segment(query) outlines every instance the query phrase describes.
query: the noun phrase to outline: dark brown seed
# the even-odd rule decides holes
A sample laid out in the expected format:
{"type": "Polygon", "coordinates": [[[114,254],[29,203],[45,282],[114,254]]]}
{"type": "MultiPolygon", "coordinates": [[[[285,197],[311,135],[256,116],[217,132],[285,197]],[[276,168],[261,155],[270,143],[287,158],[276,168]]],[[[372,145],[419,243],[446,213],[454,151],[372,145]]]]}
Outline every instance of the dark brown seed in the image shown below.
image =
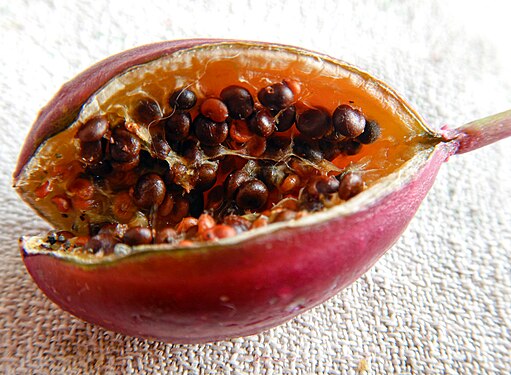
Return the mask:
{"type": "Polygon", "coordinates": [[[130,161],[134,158],[139,155],[140,151],[140,142],[138,138],[127,130],[118,128],[113,133],[111,141],[110,150],[110,156],[116,161],[122,162],[126,162],[130,161]]]}
{"type": "Polygon", "coordinates": [[[274,132],[275,128],[275,119],[267,109],[262,109],[258,111],[249,119],[248,124],[250,130],[254,133],[262,137],[266,138],[270,136],[274,132]]]}
{"type": "Polygon", "coordinates": [[[151,144],[151,148],[155,157],[159,159],[164,160],[169,154],[171,150],[170,146],[165,139],[162,134],[156,134],[152,136],[151,144]]]}
{"type": "Polygon", "coordinates": [[[297,155],[305,158],[313,162],[320,162],[323,158],[323,154],[320,149],[318,144],[314,141],[310,141],[302,137],[295,137],[293,145],[293,152],[297,155]]]}
{"type": "Polygon", "coordinates": [[[215,122],[220,123],[226,120],[228,116],[228,109],[226,105],[220,100],[215,98],[207,98],[201,105],[200,110],[201,114],[206,117],[214,121],[215,122]]]}
{"type": "Polygon", "coordinates": [[[138,245],[146,244],[150,244],[153,238],[151,229],[144,227],[133,227],[128,229],[125,233],[123,237],[123,242],[131,246],[138,245]]]}
{"type": "Polygon", "coordinates": [[[362,134],[364,130],[366,124],[366,120],[362,113],[359,110],[355,109],[348,105],[341,105],[334,110],[333,119],[333,124],[335,129],[340,133],[345,136],[350,138],[354,138],[362,134]]]}
{"type": "Polygon", "coordinates": [[[343,154],[350,156],[351,156],[355,155],[359,153],[362,147],[361,143],[358,142],[354,140],[348,140],[339,144],[339,147],[343,154]]]}
{"type": "Polygon", "coordinates": [[[261,104],[266,107],[270,109],[279,111],[289,106],[293,103],[294,99],[294,95],[292,91],[288,86],[283,83],[277,83],[266,87],[260,90],[258,94],[258,98],[261,104]]]}
{"type": "Polygon", "coordinates": [[[167,186],[171,186],[171,185],[179,183],[185,175],[187,171],[187,169],[185,165],[181,163],[177,162],[171,166],[164,176],[164,181],[167,186]]]}
{"type": "Polygon", "coordinates": [[[95,164],[99,163],[103,160],[104,154],[103,150],[104,150],[101,140],[90,142],[80,142],[80,148],[81,146],[80,155],[82,161],[88,164],[95,164]]]}
{"type": "Polygon", "coordinates": [[[111,173],[113,169],[111,163],[106,160],[102,160],[94,164],[91,164],[86,167],[85,172],[90,175],[98,177],[104,177],[110,173],[111,173]]]}
{"type": "Polygon", "coordinates": [[[122,238],[123,235],[125,230],[126,225],[122,225],[114,223],[106,223],[102,225],[97,234],[106,234],[111,235],[117,238],[122,238]]]}
{"type": "Polygon", "coordinates": [[[220,97],[227,107],[229,112],[229,116],[234,119],[245,119],[249,117],[252,113],[254,109],[254,102],[252,97],[249,91],[244,88],[239,86],[233,85],[234,86],[229,86],[222,90],[220,97]]]}
{"type": "Polygon", "coordinates": [[[347,200],[356,195],[362,191],[364,187],[364,183],[362,177],[358,174],[352,172],[348,172],[342,176],[340,180],[340,184],[338,192],[341,199],[347,200]]]}
{"type": "Polygon", "coordinates": [[[316,181],[316,188],[319,194],[331,194],[335,193],[338,189],[340,184],[338,180],[333,176],[320,176],[316,181]]]}
{"type": "Polygon", "coordinates": [[[265,184],[261,180],[253,179],[242,184],[239,189],[236,195],[236,203],[240,208],[249,210],[261,208],[262,206],[266,204],[269,194],[268,189],[265,184]]]}
{"type": "Polygon", "coordinates": [[[225,194],[227,199],[233,198],[240,186],[251,178],[248,173],[242,170],[238,170],[231,173],[226,179],[224,183],[225,194]]]}
{"type": "Polygon", "coordinates": [[[223,202],[224,193],[224,189],[222,186],[218,185],[214,187],[207,193],[207,198],[205,208],[208,211],[213,211],[219,209],[223,202]]]}
{"type": "Polygon", "coordinates": [[[190,203],[188,199],[185,197],[179,196],[174,198],[174,203],[170,217],[172,221],[177,222],[181,221],[184,217],[188,216],[188,215],[190,208],[190,203]]]}
{"type": "Polygon", "coordinates": [[[77,138],[82,142],[91,142],[100,140],[107,131],[109,127],[109,124],[106,118],[102,116],[98,116],[89,120],[81,126],[76,135],[77,138]]]}
{"type": "Polygon", "coordinates": [[[127,191],[123,191],[125,192],[120,192],[115,195],[113,199],[111,209],[115,219],[122,223],[126,223],[130,221],[136,213],[137,209],[130,195],[127,191]]]}
{"type": "Polygon", "coordinates": [[[198,141],[194,138],[189,138],[182,143],[181,148],[181,153],[186,160],[191,164],[196,165],[200,163],[202,154],[200,146],[198,141]]]}
{"type": "Polygon", "coordinates": [[[326,111],[318,109],[309,109],[302,113],[299,117],[297,123],[297,129],[305,136],[315,139],[320,139],[331,130],[331,121],[330,117],[326,111]]]}
{"type": "Polygon", "coordinates": [[[128,171],[132,170],[138,166],[140,162],[140,158],[138,154],[135,157],[128,161],[124,162],[112,161],[111,164],[113,169],[117,171],[128,171]]]}
{"type": "Polygon", "coordinates": [[[148,125],[155,121],[159,120],[162,116],[162,112],[158,103],[152,99],[142,99],[136,106],[133,115],[134,120],[139,123],[146,125],[148,125]]]}
{"type": "Polygon", "coordinates": [[[225,224],[232,227],[236,230],[237,234],[248,230],[251,226],[251,222],[243,217],[242,216],[234,215],[227,215],[223,220],[223,224],[225,224]]]}
{"type": "Polygon", "coordinates": [[[165,197],[166,189],[164,182],[160,176],[154,173],[148,173],[140,177],[134,187],[133,194],[133,199],[136,205],[141,208],[149,208],[160,205],[163,201],[165,197]]]}
{"type": "Polygon", "coordinates": [[[294,106],[290,106],[279,112],[277,114],[275,117],[276,123],[276,131],[278,132],[282,132],[286,131],[291,128],[294,123],[295,123],[296,117],[296,107],[294,106]]]}
{"type": "Polygon", "coordinates": [[[115,245],[120,241],[110,234],[98,234],[90,238],[85,245],[83,249],[90,251],[94,253],[101,251],[106,255],[113,253],[115,245]]]}
{"type": "Polygon", "coordinates": [[[157,212],[159,216],[164,217],[169,216],[172,211],[174,204],[174,200],[172,194],[167,193],[163,201],[159,206],[157,212]]]}
{"type": "Polygon", "coordinates": [[[197,98],[194,92],[188,89],[185,88],[174,91],[170,97],[169,102],[170,106],[175,109],[180,110],[188,110],[192,108],[196,103],[197,98]]]}
{"type": "Polygon", "coordinates": [[[176,241],[177,237],[177,233],[174,228],[169,227],[167,227],[160,230],[156,233],[155,239],[155,243],[161,244],[164,243],[173,243],[176,241]]]}
{"type": "Polygon", "coordinates": [[[370,144],[374,142],[380,137],[381,133],[381,129],[379,125],[376,121],[370,120],[366,122],[366,125],[363,133],[356,138],[358,141],[364,144],[370,144]]]}
{"type": "Polygon", "coordinates": [[[216,122],[203,116],[198,115],[194,122],[194,126],[195,134],[198,140],[202,143],[209,146],[214,146],[220,144],[225,141],[228,135],[228,124],[225,122],[216,122]]]}
{"type": "Polygon", "coordinates": [[[189,135],[191,122],[191,117],[189,113],[185,112],[177,112],[172,114],[169,118],[165,120],[165,134],[167,139],[172,140],[183,140],[189,135]]]}
{"type": "Polygon", "coordinates": [[[215,185],[217,178],[218,164],[203,164],[198,168],[197,173],[197,180],[195,185],[195,189],[202,192],[208,190],[215,185]]]}

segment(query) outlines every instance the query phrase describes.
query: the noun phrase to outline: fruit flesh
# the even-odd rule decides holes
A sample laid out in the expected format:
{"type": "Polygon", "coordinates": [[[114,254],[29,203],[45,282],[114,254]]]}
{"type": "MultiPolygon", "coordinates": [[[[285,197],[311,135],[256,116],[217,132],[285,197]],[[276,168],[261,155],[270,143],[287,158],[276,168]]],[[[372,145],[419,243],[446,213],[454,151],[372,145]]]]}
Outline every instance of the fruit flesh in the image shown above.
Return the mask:
{"type": "MultiPolygon", "coordinates": [[[[106,116],[113,125],[126,122],[125,126],[142,140],[142,147],[150,151],[151,136],[147,126],[142,126],[134,120],[133,109],[140,102],[149,98],[159,103],[164,116],[170,115],[173,110],[168,103],[169,96],[175,89],[185,86],[193,90],[201,102],[207,97],[219,97],[222,89],[229,85],[235,84],[243,86],[256,98],[259,90],[273,83],[291,79],[299,84],[301,90],[295,101],[298,111],[302,112],[310,108],[325,108],[331,115],[338,105],[347,103],[361,110],[368,119],[379,121],[382,127],[382,135],[378,142],[363,147],[356,155],[339,157],[325,167],[339,172],[348,169],[363,169],[365,183],[369,186],[400,167],[418,151],[429,146],[433,139],[427,130],[422,127],[413,114],[393,98],[381,100],[386,93],[384,89],[347,66],[341,67],[325,61],[318,61],[308,56],[292,55],[286,51],[270,50],[239,45],[235,47],[201,47],[180,52],[132,69],[109,83],[84,106],[77,121],[67,129],[55,136],[41,147],[29,166],[30,175],[23,175],[18,184],[27,195],[27,199],[61,228],[83,235],[88,233],[90,223],[116,221],[108,209],[113,191],[97,191],[91,204],[82,212],[61,210],[55,214],[55,198],[65,194],[68,182],[83,172],[83,166],[69,160],[79,159],[80,148],[75,136],[81,125],[91,118],[98,115],[106,116]],[[44,188],[50,180],[52,192],[40,200],[37,195],[38,189],[44,188]]],[[[177,162],[185,162],[181,156],[172,153],[166,159],[170,167],[177,162]]],[[[148,224],[138,215],[128,225],[133,226],[148,224]]],[[[197,105],[191,112],[193,117],[197,116],[198,109],[197,105]]],[[[287,134],[296,134],[296,129],[291,129],[287,134]]],[[[182,186],[186,188],[186,178],[182,186]]]]}

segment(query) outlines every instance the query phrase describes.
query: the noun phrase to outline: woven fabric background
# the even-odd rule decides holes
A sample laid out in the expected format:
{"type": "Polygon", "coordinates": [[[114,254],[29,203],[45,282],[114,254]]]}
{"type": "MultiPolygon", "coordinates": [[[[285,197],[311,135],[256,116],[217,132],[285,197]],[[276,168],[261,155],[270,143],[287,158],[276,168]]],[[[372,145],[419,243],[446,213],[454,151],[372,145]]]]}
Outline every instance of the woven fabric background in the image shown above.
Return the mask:
{"type": "Polygon", "coordinates": [[[511,361],[511,139],[468,154],[452,158],[444,165],[435,184],[402,238],[368,273],[331,300],[281,326],[259,335],[203,345],[173,345],[125,337],[82,322],[57,308],[35,286],[24,268],[16,246],[19,235],[45,232],[49,227],[23,204],[11,188],[11,176],[21,144],[38,111],[63,83],[101,58],[135,46],[160,40],[195,37],[220,37],[272,41],[296,45],[326,53],[357,65],[394,86],[433,126],[455,125],[511,108],[511,31],[508,1],[381,0],[335,1],[200,1],[110,1],[19,0],[0,2],[0,149],[0,374],[224,374],[335,374],[339,373],[396,374],[485,374],[508,373],[511,361]]]}

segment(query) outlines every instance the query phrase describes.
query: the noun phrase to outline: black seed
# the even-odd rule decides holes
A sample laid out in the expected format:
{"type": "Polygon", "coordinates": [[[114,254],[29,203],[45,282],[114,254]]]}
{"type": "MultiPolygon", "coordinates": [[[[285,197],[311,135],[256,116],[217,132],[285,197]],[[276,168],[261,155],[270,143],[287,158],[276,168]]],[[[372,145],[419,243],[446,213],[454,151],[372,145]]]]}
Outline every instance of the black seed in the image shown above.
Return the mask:
{"type": "Polygon", "coordinates": [[[259,208],[266,204],[268,197],[269,192],[267,187],[261,180],[253,179],[242,184],[239,189],[236,195],[236,204],[241,208],[250,210],[259,208]]]}
{"type": "Polygon", "coordinates": [[[369,144],[374,142],[380,137],[381,133],[381,129],[379,125],[376,121],[371,120],[366,122],[366,125],[363,133],[357,137],[358,141],[364,144],[369,144]]]}
{"type": "Polygon", "coordinates": [[[292,91],[288,86],[283,83],[277,83],[266,87],[260,90],[258,94],[258,98],[261,104],[266,107],[272,110],[281,110],[289,106],[293,103],[294,99],[294,95],[292,91]]]}
{"type": "Polygon", "coordinates": [[[109,124],[106,118],[102,116],[98,116],[93,118],[89,120],[81,126],[76,135],[77,138],[82,142],[91,142],[100,140],[107,131],[109,127],[109,124]]]}
{"type": "Polygon", "coordinates": [[[133,227],[128,229],[125,233],[123,237],[123,242],[131,246],[146,244],[151,244],[153,238],[151,229],[144,227],[133,227]]]}
{"type": "Polygon", "coordinates": [[[323,154],[318,145],[317,142],[307,140],[301,137],[295,137],[293,147],[293,152],[297,155],[305,158],[313,162],[320,162],[323,158],[323,154]]]}
{"type": "Polygon", "coordinates": [[[179,90],[174,91],[169,100],[169,103],[172,108],[180,110],[188,110],[192,108],[196,103],[197,99],[195,93],[188,89],[184,88],[179,90]]]}
{"type": "Polygon", "coordinates": [[[128,131],[124,129],[116,129],[112,136],[110,148],[110,155],[115,161],[122,162],[127,162],[138,156],[140,151],[140,142],[138,138],[134,135],[128,131]]]}
{"type": "Polygon", "coordinates": [[[154,173],[148,173],[140,177],[134,187],[133,194],[133,200],[136,205],[141,208],[149,208],[160,205],[165,197],[166,189],[165,184],[161,177],[154,173]]]}
{"type": "Polygon", "coordinates": [[[282,132],[286,131],[291,128],[294,123],[295,123],[296,117],[296,107],[294,106],[290,106],[277,113],[275,117],[276,122],[277,132],[282,132]]]}
{"type": "Polygon", "coordinates": [[[160,107],[158,103],[152,99],[141,99],[135,108],[133,115],[132,115],[135,121],[144,125],[148,125],[155,121],[160,119],[162,117],[162,113],[160,107]]]}
{"type": "Polygon", "coordinates": [[[366,124],[366,120],[362,113],[359,110],[355,109],[348,105],[341,105],[334,110],[333,119],[333,124],[335,129],[340,133],[345,136],[350,138],[354,138],[362,134],[364,130],[366,124]]]}
{"type": "Polygon", "coordinates": [[[229,130],[226,122],[217,123],[201,115],[199,115],[194,121],[193,125],[195,134],[198,140],[202,143],[209,146],[214,146],[220,144],[225,141],[228,135],[229,130]]]}
{"type": "Polygon", "coordinates": [[[254,109],[254,102],[252,97],[249,91],[244,88],[239,86],[233,85],[234,86],[229,86],[222,90],[220,97],[227,107],[229,112],[229,116],[235,119],[245,119],[249,117],[252,113],[254,109]]]}
{"type": "Polygon", "coordinates": [[[90,164],[95,164],[99,163],[103,160],[104,154],[104,150],[103,145],[101,140],[90,142],[80,142],[81,149],[80,154],[81,158],[85,163],[90,164]]]}
{"type": "Polygon", "coordinates": [[[299,117],[297,123],[297,128],[301,134],[314,139],[320,139],[331,130],[331,122],[330,117],[326,111],[318,109],[309,109],[302,113],[299,117]]]}
{"type": "Polygon", "coordinates": [[[197,180],[195,185],[195,189],[202,192],[208,190],[213,187],[216,182],[217,178],[218,164],[203,164],[198,168],[197,173],[197,180]]]}
{"type": "Polygon", "coordinates": [[[167,140],[183,140],[189,135],[191,122],[191,117],[189,113],[185,112],[177,112],[172,114],[169,118],[165,120],[165,132],[167,140]]]}
{"type": "Polygon", "coordinates": [[[362,191],[364,187],[364,183],[362,177],[358,174],[351,172],[344,174],[340,179],[340,184],[338,192],[341,199],[347,200],[356,195],[362,191]]]}
{"type": "Polygon", "coordinates": [[[258,111],[249,119],[248,124],[250,130],[254,133],[258,135],[266,138],[270,136],[274,132],[275,128],[275,119],[268,110],[264,109],[258,111]]]}
{"type": "Polygon", "coordinates": [[[116,238],[110,234],[97,234],[89,239],[83,249],[96,253],[100,251],[107,255],[113,253],[115,245],[120,241],[116,238]]]}

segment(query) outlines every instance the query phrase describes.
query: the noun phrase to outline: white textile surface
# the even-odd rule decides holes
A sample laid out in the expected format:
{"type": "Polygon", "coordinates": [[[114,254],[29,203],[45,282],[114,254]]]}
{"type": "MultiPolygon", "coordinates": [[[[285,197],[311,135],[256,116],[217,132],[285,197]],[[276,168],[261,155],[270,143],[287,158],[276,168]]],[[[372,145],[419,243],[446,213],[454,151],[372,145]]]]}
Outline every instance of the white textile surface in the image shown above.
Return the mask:
{"type": "Polygon", "coordinates": [[[162,40],[197,37],[220,37],[280,42],[316,50],[355,64],[395,87],[433,126],[457,126],[474,119],[511,108],[510,1],[424,1],[418,0],[298,1],[252,0],[213,1],[201,0],[175,1],[14,0],[0,2],[0,82],[1,88],[0,119],[0,374],[156,374],[160,373],[307,374],[317,373],[476,374],[510,373],[511,353],[511,139],[471,153],[453,157],[443,166],[435,184],[402,238],[368,273],[331,300],[281,326],[255,336],[202,345],[172,345],[126,337],[83,322],[60,310],[39,291],[25,270],[17,249],[17,237],[46,231],[50,227],[25,206],[11,188],[11,176],[20,147],[38,111],[64,82],[100,59],[134,46],[162,40]]]}

